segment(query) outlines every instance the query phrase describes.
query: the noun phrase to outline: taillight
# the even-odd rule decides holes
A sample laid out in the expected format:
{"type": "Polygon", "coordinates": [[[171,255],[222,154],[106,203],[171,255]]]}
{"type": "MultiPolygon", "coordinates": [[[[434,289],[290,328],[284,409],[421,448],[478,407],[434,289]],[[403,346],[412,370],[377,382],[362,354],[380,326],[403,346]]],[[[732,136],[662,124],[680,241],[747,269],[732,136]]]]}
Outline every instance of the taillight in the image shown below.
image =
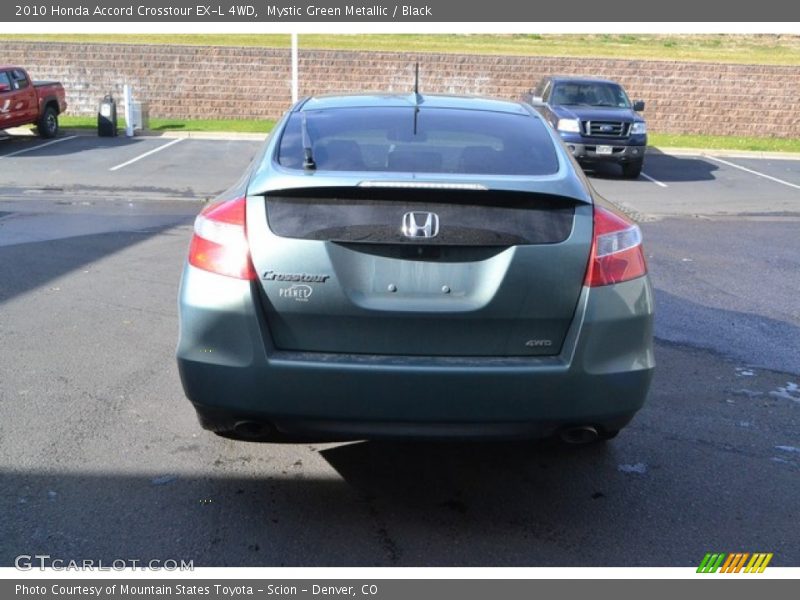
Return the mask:
{"type": "Polygon", "coordinates": [[[594,232],[590,258],[585,280],[585,285],[592,287],[601,286],[623,282],[645,275],[648,270],[643,252],[641,231],[637,225],[618,215],[595,204],[594,209],[594,232]]]}
{"type": "Polygon", "coordinates": [[[240,279],[252,280],[257,278],[250,257],[245,228],[245,197],[213,204],[207,207],[196,217],[189,253],[189,263],[198,268],[215,273],[240,279]]]}

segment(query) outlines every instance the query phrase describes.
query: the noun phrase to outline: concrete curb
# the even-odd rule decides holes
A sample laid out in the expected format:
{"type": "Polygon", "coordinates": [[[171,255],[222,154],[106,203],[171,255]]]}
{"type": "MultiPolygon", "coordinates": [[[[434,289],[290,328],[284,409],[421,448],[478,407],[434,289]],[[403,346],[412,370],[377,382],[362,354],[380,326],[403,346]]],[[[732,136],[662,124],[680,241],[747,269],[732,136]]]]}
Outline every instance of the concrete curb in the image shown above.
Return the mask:
{"type": "MultiPolygon", "coordinates": [[[[188,131],[145,131],[136,133],[136,138],[157,138],[174,139],[179,138],[217,140],[249,140],[262,141],[266,139],[268,133],[232,132],[210,132],[188,131]]],[[[60,130],[62,135],[72,135],[86,137],[93,137],[97,135],[95,128],[76,128],[64,127],[60,130]]],[[[38,137],[32,128],[25,127],[4,129],[6,136],[21,137],[38,137]]],[[[124,133],[121,129],[120,137],[124,137],[124,133]]]]}
{"type": "Polygon", "coordinates": [[[707,155],[734,158],[749,158],[764,159],[787,160],[800,160],[800,152],[781,152],[753,151],[722,149],[710,149],[648,146],[647,154],[664,154],[674,156],[700,156],[707,155]]]}
{"type": "Polygon", "coordinates": [[[268,133],[229,132],[203,132],[181,131],[168,131],[162,132],[150,131],[146,131],[138,134],[134,137],[149,137],[173,139],[194,139],[217,140],[241,140],[262,141],[266,139],[268,133]]]}
{"type": "MultiPolygon", "coordinates": [[[[143,131],[138,133],[133,137],[140,138],[188,139],[223,140],[241,140],[262,141],[266,139],[268,133],[226,132],[206,132],[184,131],[143,131]]],[[[95,136],[97,132],[93,129],[76,129],[64,128],[63,133],[71,135],[88,136],[95,136]]],[[[120,133],[120,137],[124,137],[124,133],[120,133]]]]}

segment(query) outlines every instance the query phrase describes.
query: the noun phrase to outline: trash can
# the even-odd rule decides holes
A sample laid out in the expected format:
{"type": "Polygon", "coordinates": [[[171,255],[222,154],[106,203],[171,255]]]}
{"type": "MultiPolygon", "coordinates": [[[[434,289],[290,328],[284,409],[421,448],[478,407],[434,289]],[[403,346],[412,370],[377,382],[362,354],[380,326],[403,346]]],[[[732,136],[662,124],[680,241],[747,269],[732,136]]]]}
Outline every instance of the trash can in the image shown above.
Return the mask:
{"type": "Polygon", "coordinates": [[[111,94],[107,94],[101,102],[99,107],[97,124],[98,132],[98,136],[105,137],[117,136],[117,110],[116,103],[111,94]]]}
{"type": "Polygon", "coordinates": [[[133,101],[131,104],[131,117],[134,131],[144,131],[149,129],[149,108],[147,103],[139,101],[133,101]]]}

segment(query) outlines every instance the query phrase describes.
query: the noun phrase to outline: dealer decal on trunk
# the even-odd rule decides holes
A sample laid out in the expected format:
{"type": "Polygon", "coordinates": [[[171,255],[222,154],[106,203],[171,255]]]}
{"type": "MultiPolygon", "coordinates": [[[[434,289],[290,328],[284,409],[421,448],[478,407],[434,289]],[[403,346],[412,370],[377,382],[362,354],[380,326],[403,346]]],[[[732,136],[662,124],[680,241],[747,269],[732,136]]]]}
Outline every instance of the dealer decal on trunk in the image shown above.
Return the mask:
{"type": "Polygon", "coordinates": [[[279,297],[293,299],[299,302],[307,302],[314,290],[310,286],[302,284],[296,284],[279,290],[279,297]]]}

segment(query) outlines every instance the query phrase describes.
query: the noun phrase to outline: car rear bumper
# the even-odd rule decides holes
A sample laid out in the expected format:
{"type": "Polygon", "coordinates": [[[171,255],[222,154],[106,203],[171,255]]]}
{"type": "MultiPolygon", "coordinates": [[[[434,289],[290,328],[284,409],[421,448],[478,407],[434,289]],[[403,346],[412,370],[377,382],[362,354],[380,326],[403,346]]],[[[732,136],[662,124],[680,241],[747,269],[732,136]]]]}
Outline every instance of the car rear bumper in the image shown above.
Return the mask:
{"type": "Polygon", "coordinates": [[[262,312],[257,287],[247,282],[219,276],[188,266],[184,270],[179,303],[181,325],[177,357],[183,387],[205,428],[245,438],[338,439],[389,437],[544,437],[565,426],[591,425],[614,431],[625,425],[645,401],[654,366],[652,343],[653,294],[647,277],[611,286],[583,289],[574,320],[559,355],[544,357],[437,357],[381,356],[286,352],[274,348],[262,312]]]}

